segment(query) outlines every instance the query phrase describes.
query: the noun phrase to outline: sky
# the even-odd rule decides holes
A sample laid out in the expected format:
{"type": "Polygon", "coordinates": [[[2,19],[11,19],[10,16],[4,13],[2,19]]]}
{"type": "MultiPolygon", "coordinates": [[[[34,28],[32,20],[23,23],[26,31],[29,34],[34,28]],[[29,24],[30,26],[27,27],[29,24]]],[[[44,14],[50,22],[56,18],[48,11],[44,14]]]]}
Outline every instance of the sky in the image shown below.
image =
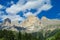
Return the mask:
{"type": "Polygon", "coordinates": [[[60,0],[0,0],[0,21],[1,23],[4,19],[8,18],[12,20],[11,21],[17,20],[18,21],[22,21],[26,19],[29,15],[33,15],[39,18],[39,19],[43,17],[44,16],[50,19],[59,19],[60,21],[60,0]]]}

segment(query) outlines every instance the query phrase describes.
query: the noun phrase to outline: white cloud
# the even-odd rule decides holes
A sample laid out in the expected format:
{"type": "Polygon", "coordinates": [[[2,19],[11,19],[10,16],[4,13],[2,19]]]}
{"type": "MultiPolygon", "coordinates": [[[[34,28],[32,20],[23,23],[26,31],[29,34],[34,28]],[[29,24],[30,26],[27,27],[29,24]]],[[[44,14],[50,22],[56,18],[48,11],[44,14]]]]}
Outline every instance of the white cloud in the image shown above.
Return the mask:
{"type": "Polygon", "coordinates": [[[0,5],[0,9],[4,8],[2,7],[4,6],[0,5]]]}
{"type": "Polygon", "coordinates": [[[0,11],[0,16],[5,12],[1,11],[0,11]]]}
{"type": "Polygon", "coordinates": [[[17,4],[22,5],[24,4],[26,0],[19,0],[17,4]]]}
{"type": "Polygon", "coordinates": [[[38,10],[35,14],[34,12],[34,15],[37,15],[43,11],[46,11],[52,8],[52,5],[46,4],[44,5],[40,8],[38,10]]]}
{"type": "Polygon", "coordinates": [[[29,12],[25,14],[22,16],[28,17],[29,15],[33,15],[33,13],[29,12]]]}
{"type": "Polygon", "coordinates": [[[40,13],[42,11],[45,10],[43,11],[48,10],[51,8],[52,8],[52,6],[50,2],[50,0],[32,0],[34,1],[30,0],[27,0],[27,3],[26,4],[22,4],[26,1],[25,0],[21,0],[16,3],[18,4],[14,4],[10,7],[6,9],[6,12],[10,14],[16,15],[17,13],[21,11],[25,11],[27,9],[37,9],[38,11],[37,10],[36,15],[40,13]],[[47,4],[44,4],[45,3],[47,4]],[[39,12],[39,11],[40,11],[40,12],[39,12]]]}
{"type": "Polygon", "coordinates": [[[6,7],[0,4],[0,11],[2,9],[6,9],[6,7]]]}
{"type": "Polygon", "coordinates": [[[6,12],[8,13],[7,17],[6,15],[1,17],[4,18],[2,19],[9,18],[12,20],[20,20],[21,21],[25,19],[23,18],[18,15],[16,15],[18,12],[23,11],[23,12],[27,10],[26,9],[30,10],[31,9],[37,9],[37,12],[35,13],[30,12],[26,13],[25,12],[23,16],[27,17],[29,15],[35,15],[35,16],[42,12],[42,11],[46,11],[52,8],[52,6],[50,0],[26,0],[28,2],[24,4],[25,0],[19,0],[17,3],[18,4],[13,4],[13,1],[12,4],[14,5],[10,6],[12,7],[6,8],[6,12]],[[46,3],[46,4],[45,5],[45,3],[46,3]],[[12,17],[12,15],[13,15],[13,16],[12,17]]]}
{"type": "Polygon", "coordinates": [[[52,5],[47,4],[43,6],[42,5],[42,10],[46,11],[47,10],[51,9],[52,7],[52,5]]]}
{"type": "Polygon", "coordinates": [[[1,20],[3,20],[7,18],[8,18],[12,21],[23,21],[25,19],[23,18],[18,15],[4,15],[0,17],[3,19],[1,20]]]}
{"type": "Polygon", "coordinates": [[[12,2],[11,0],[11,4],[14,4],[13,0],[12,2]]]}
{"type": "Polygon", "coordinates": [[[11,14],[16,15],[16,13],[18,13],[20,9],[20,7],[19,6],[14,4],[15,5],[13,5],[9,8],[6,9],[6,12],[10,15],[11,14]]]}

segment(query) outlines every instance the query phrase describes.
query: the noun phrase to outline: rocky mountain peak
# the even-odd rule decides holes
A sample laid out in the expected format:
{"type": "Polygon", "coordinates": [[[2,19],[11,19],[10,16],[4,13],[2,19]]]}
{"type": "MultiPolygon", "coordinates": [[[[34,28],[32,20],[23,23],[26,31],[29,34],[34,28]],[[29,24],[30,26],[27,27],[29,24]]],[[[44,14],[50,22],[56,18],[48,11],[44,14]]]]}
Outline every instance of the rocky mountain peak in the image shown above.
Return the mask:
{"type": "Polygon", "coordinates": [[[3,24],[2,22],[3,26],[11,26],[11,20],[9,18],[5,18],[7,19],[4,19],[3,24]]]}
{"type": "Polygon", "coordinates": [[[44,16],[40,19],[43,20],[48,20],[48,18],[44,16]]]}
{"type": "Polygon", "coordinates": [[[34,30],[35,31],[40,28],[42,28],[42,25],[40,19],[39,20],[36,16],[32,15],[29,15],[26,20],[21,23],[21,26],[27,28],[27,30],[33,31],[34,30]]]}
{"type": "Polygon", "coordinates": [[[6,22],[10,23],[11,25],[11,20],[8,18],[7,18],[4,20],[4,24],[6,24],[6,22]]]}
{"type": "Polygon", "coordinates": [[[33,15],[29,15],[26,20],[21,23],[22,26],[30,26],[35,23],[39,21],[40,23],[40,21],[37,17],[33,15]]]}

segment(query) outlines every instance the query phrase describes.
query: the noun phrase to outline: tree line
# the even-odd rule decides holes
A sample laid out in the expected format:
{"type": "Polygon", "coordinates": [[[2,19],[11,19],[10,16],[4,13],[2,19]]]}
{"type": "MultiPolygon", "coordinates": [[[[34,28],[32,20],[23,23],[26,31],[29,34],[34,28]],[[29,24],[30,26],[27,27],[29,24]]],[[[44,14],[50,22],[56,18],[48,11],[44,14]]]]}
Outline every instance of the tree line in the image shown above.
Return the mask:
{"type": "Polygon", "coordinates": [[[56,30],[53,31],[48,33],[48,31],[45,35],[45,37],[44,37],[42,32],[32,33],[28,33],[24,32],[26,33],[21,33],[20,31],[18,32],[14,32],[10,30],[0,30],[0,40],[60,40],[60,31],[56,31],[56,30]],[[53,36],[54,36],[54,38],[50,38],[53,36]]]}

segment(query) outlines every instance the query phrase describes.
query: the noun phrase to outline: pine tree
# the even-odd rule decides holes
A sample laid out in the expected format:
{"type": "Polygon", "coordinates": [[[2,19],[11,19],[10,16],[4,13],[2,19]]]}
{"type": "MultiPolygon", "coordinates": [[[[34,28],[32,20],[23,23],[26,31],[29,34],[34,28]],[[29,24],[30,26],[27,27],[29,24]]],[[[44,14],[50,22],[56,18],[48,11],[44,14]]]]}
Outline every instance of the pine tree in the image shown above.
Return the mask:
{"type": "Polygon", "coordinates": [[[19,32],[17,37],[19,38],[16,40],[21,40],[22,38],[21,39],[22,35],[20,31],[19,32]]]}

